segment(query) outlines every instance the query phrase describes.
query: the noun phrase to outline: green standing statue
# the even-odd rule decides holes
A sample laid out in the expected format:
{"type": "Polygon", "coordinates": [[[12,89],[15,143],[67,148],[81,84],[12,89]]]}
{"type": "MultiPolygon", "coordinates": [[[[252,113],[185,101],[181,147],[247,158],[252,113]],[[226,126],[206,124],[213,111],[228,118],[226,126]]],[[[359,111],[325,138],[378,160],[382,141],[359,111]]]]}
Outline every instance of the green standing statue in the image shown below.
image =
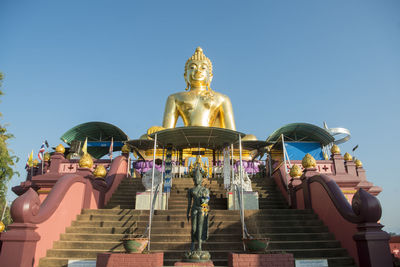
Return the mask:
{"type": "Polygon", "coordinates": [[[208,251],[202,251],[202,242],[208,240],[208,218],[209,208],[208,203],[210,198],[210,194],[208,189],[202,186],[202,176],[199,168],[196,168],[193,180],[196,186],[188,190],[188,199],[187,216],[188,222],[191,218],[191,250],[185,254],[187,261],[197,262],[202,261],[206,261],[210,260],[210,255],[208,251]],[[195,241],[199,242],[197,250],[195,250],[195,241]]]}

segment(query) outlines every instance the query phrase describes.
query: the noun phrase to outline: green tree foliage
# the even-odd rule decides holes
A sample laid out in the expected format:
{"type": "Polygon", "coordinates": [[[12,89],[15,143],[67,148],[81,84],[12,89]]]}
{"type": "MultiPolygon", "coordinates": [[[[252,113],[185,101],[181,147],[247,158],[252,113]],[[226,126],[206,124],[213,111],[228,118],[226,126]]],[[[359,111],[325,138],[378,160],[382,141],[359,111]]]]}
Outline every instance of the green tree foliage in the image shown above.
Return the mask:
{"type": "MultiPolygon", "coordinates": [[[[6,125],[3,125],[0,121],[0,216],[2,216],[3,210],[6,203],[7,186],[12,177],[16,174],[19,175],[14,170],[15,165],[18,160],[18,158],[11,153],[8,148],[8,140],[14,136],[7,132],[6,125]]],[[[9,211],[9,208],[7,208],[3,220],[3,224],[7,225],[11,223],[11,219],[9,211]]],[[[1,88],[4,76],[0,71],[0,96],[3,95],[1,88]]],[[[0,118],[2,115],[0,112],[0,118]]]]}

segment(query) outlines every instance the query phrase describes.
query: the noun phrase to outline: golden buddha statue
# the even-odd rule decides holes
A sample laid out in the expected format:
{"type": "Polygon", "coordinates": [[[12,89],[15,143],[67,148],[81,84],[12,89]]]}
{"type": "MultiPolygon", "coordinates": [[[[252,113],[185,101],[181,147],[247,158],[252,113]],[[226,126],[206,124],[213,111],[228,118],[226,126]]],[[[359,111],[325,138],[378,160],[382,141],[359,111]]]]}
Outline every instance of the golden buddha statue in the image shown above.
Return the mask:
{"type": "Polygon", "coordinates": [[[173,94],[168,97],[164,113],[163,124],[164,128],[175,128],[179,116],[181,117],[185,126],[197,126],[218,127],[236,130],[231,102],[228,96],[215,92],[209,87],[213,76],[212,71],[212,63],[204,54],[202,49],[198,47],[193,55],[187,61],[185,65],[185,70],[184,77],[187,85],[186,92],[181,92],[173,94]]]}

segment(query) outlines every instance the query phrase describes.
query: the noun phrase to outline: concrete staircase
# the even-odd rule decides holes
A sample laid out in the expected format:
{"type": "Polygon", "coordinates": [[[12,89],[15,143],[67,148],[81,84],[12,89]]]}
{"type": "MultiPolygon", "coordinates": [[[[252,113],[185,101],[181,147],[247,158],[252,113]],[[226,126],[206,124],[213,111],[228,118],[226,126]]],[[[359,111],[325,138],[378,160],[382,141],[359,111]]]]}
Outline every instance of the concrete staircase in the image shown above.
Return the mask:
{"type": "MultiPolygon", "coordinates": [[[[260,193],[260,210],[254,211],[246,211],[246,221],[251,235],[260,234],[269,237],[271,241],[268,249],[272,251],[283,251],[294,254],[295,258],[329,258],[329,266],[355,266],[353,259],[349,257],[347,251],[339,246],[340,244],[311,210],[290,210],[272,179],[265,178],[253,180],[253,188],[260,193]]],[[[40,261],[39,267],[66,266],[68,259],[95,259],[98,252],[124,252],[120,239],[129,233],[143,234],[148,223],[148,211],[134,210],[136,191],[143,191],[140,179],[124,179],[105,209],[95,210],[84,210],[61,237],[40,261]]],[[[173,185],[169,202],[169,210],[161,211],[155,211],[152,227],[151,244],[151,251],[164,251],[164,266],[173,266],[174,262],[181,260],[185,251],[190,248],[190,223],[186,219],[187,198],[186,200],[187,189],[193,187],[192,179],[183,178],[173,179],[173,185]]],[[[243,252],[243,246],[241,239],[241,228],[239,212],[226,210],[227,206],[226,193],[221,182],[216,179],[212,179],[207,186],[210,190],[209,238],[202,248],[210,251],[215,266],[226,266],[228,252],[243,252]]]]}

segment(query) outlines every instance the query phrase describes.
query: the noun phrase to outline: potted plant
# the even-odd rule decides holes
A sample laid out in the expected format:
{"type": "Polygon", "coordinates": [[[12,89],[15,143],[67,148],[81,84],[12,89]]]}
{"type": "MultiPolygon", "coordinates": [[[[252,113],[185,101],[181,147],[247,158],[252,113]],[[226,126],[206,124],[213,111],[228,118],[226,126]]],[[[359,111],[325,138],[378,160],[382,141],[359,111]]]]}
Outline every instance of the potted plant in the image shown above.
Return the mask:
{"type": "Polygon", "coordinates": [[[148,242],[148,238],[141,235],[128,235],[122,239],[121,240],[123,243],[123,245],[127,253],[142,253],[143,251],[147,246],[148,242]]]}
{"type": "Polygon", "coordinates": [[[245,243],[246,249],[250,252],[264,252],[266,251],[269,244],[269,238],[257,237],[248,236],[248,237],[243,239],[244,245],[245,243]]]}
{"type": "Polygon", "coordinates": [[[260,233],[260,231],[257,219],[255,215],[254,217],[247,220],[246,225],[249,232],[254,233],[256,233],[252,235],[248,234],[247,235],[243,240],[244,243],[246,248],[249,252],[265,252],[267,249],[269,244],[270,238],[265,237],[265,235],[260,233]]]}

